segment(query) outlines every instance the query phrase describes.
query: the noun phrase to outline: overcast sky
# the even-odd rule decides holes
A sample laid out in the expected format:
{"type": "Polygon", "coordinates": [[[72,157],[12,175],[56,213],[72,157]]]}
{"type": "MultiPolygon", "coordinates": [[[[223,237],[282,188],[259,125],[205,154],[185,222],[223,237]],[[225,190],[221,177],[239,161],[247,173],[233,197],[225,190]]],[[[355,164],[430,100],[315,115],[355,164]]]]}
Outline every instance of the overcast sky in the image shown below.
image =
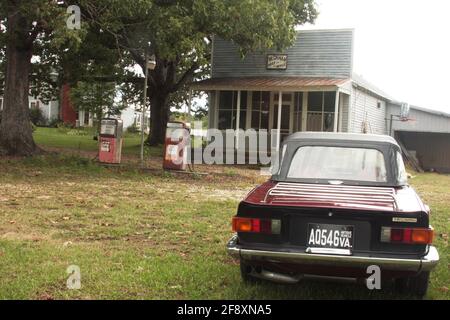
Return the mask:
{"type": "Polygon", "coordinates": [[[450,1],[445,0],[316,0],[320,13],[314,26],[305,26],[300,29],[355,28],[354,71],[368,80],[397,100],[407,102],[413,105],[450,112],[450,1]]]}

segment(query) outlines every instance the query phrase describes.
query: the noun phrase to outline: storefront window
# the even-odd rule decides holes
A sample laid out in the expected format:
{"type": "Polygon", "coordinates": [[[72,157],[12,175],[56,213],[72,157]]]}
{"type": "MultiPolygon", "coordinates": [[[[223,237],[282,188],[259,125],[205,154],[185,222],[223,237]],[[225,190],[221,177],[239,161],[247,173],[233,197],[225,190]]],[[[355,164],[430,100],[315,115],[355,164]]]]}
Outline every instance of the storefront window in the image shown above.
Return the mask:
{"type": "Polygon", "coordinates": [[[307,131],[333,131],[334,127],[335,108],[336,94],[335,90],[328,92],[308,92],[308,110],[307,131]]]}
{"type": "Polygon", "coordinates": [[[269,121],[270,99],[270,92],[265,91],[261,92],[257,91],[252,93],[252,115],[251,128],[257,130],[263,129],[268,130],[269,128],[269,121]]]}
{"type": "MultiPolygon", "coordinates": [[[[237,103],[238,91],[220,91],[219,99],[219,103],[218,126],[219,130],[236,129],[237,107],[237,103]]],[[[240,129],[246,129],[247,101],[247,94],[246,90],[241,92],[240,107],[240,114],[239,125],[240,129]]]]}

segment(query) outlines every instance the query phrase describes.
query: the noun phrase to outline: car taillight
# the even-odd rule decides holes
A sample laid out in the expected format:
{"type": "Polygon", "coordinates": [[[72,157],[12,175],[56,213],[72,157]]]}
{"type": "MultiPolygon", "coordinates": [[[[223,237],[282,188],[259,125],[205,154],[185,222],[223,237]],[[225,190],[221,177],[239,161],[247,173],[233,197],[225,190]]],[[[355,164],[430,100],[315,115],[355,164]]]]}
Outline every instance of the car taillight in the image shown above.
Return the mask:
{"type": "Polygon", "coordinates": [[[433,242],[434,230],[433,228],[429,228],[425,229],[421,228],[400,228],[382,227],[381,234],[381,242],[397,243],[414,244],[430,244],[433,242]]]}
{"type": "Polygon", "coordinates": [[[281,221],[279,220],[266,219],[250,218],[234,217],[232,221],[232,227],[234,232],[250,232],[254,233],[275,234],[280,234],[281,230],[281,221]]]}

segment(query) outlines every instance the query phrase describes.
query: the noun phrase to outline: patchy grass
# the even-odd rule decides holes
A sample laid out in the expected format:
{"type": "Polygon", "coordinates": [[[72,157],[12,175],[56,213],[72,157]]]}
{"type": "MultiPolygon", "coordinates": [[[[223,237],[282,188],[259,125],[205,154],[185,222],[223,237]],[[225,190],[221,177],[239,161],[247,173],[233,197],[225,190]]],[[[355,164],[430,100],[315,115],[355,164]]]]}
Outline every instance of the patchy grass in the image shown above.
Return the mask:
{"type": "MultiPolygon", "coordinates": [[[[224,245],[231,235],[230,220],[235,212],[238,201],[249,189],[262,180],[257,171],[235,168],[232,175],[226,168],[223,174],[202,176],[176,176],[156,172],[151,175],[128,170],[102,168],[86,160],[74,157],[50,156],[29,160],[0,160],[0,279],[0,298],[31,299],[231,299],[310,299],[403,298],[388,291],[370,292],[362,286],[309,282],[294,286],[287,286],[263,283],[256,286],[241,283],[238,264],[227,256],[224,245]],[[67,290],[66,285],[67,277],[66,270],[69,265],[78,265],[81,269],[82,290],[67,290]]],[[[423,173],[411,181],[433,208],[433,220],[442,261],[433,276],[428,299],[448,299],[448,241],[450,176],[423,173]]]]}
{"type": "MultiPolygon", "coordinates": [[[[77,141],[82,142],[83,154],[95,154],[96,144],[89,136],[64,136],[51,129],[38,129],[35,136],[44,148],[61,151],[63,155],[50,155],[26,159],[0,159],[0,299],[321,299],[390,299],[405,298],[389,291],[371,292],[361,286],[311,282],[306,282],[293,286],[278,285],[265,282],[257,285],[248,285],[241,282],[238,264],[227,255],[225,245],[231,234],[230,220],[235,213],[238,202],[251,188],[265,180],[256,170],[237,167],[197,166],[198,171],[214,173],[207,175],[176,175],[159,170],[162,158],[153,158],[149,163],[154,170],[143,172],[131,169],[101,167],[92,161],[72,154],[77,141]],[[75,264],[81,268],[81,290],[69,290],[66,286],[67,277],[66,268],[75,264]]],[[[433,174],[419,174],[410,181],[432,208],[432,223],[436,230],[436,241],[441,257],[441,263],[432,276],[428,299],[449,299],[449,260],[448,239],[450,203],[450,176],[433,174]]]]}

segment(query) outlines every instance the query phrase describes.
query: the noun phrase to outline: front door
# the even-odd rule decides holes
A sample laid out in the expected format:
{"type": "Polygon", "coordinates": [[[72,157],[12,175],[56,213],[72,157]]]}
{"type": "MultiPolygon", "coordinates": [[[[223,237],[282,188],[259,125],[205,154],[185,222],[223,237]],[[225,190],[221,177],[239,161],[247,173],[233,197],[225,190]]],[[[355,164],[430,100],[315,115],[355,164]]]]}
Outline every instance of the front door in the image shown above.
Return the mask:
{"type": "MultiPolygon", "coordinates": [[[[293,116],[294,110],[294,93],[287,93],[283,92],[282,97],[281,113],[280,130],[281,142],[288,136],[293,133],[293,128],[294,120],[293,116]]],[[[271,126],[270,130],[278,130],[279,111],[280,113],[279,100],[279,93],[272,93],[271,96],[271,118],[270,122],[271,126]]]]}

